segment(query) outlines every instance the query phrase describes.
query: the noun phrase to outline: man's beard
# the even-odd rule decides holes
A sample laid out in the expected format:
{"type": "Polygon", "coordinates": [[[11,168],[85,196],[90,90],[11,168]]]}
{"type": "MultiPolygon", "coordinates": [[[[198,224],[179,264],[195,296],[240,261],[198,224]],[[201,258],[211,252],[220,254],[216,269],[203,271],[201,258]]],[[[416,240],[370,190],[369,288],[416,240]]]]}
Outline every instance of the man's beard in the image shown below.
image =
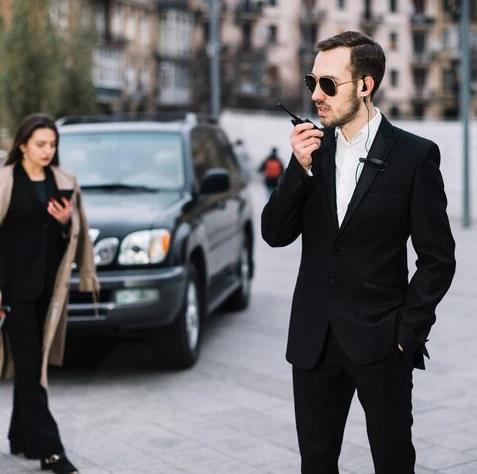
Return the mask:
{"type": "Polygon", "coordinates": [[[326,117],[321,119],[321,124],[325,127],[333,128],[334,127],[342,127],[348,123],[355,119],[361,106],[361,99],[357,96],[356,96],[354,91],[351,91],[348,101],[344,109],[339,116],[327,118],[326,117]]]}

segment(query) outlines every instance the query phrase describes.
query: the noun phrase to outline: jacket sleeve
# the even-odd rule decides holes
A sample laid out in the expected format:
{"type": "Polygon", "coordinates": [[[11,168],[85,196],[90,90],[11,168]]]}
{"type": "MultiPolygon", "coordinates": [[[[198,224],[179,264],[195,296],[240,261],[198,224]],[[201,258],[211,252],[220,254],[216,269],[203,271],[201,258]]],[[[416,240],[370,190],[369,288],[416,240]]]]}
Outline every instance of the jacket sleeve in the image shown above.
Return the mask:
{"type": "Polygon", "coordinates": [[[263,239],[272,247],[281,247],[291,244],[301,233],[302,217],[304,204],[311,191],[313,190],[317,176],[309,177],[293,155],[292,155],[290,162],[280,180],[279,184],[272,193],[268,202],[263,209],[261,217],[261,231],[263,239]]]}
{"type": "Polygon", "coordinates": [[[79,291],[87,292],[91,292],[98,296],[100,288],[99,281],[96,274],[96,269],[94,259],[93,245],[89,233],[89,228],[83,205],[81,192],[79,187],[75,182],[75,186],[77,195],[76,202],[79,215],[80,225],[78,240],[76,251],[75,261],[79,268],[80,278],[79,287],[79,291]]]}
{"type": "Polygon", "coordinates": [[[435,312],[436,307],[450,287],[455,271],[456,263],[454,254],[455,250],[455,245],[446,211],[447,203],[442,176],[439,169],[440,161],[440,153],[436,144],[431,142],[424,152],[417,169],[412,187],[410,212],[411,218],[411,240],[417,255],[416,265],[417,269],[410,281],[403,306],[398,310],[397,340],[403,347],[405,351],[418,352],[428,355],[425,346],[429,332],[436,319],[435,312]]]}
{"type": "Polygon", "coordinates": [[[7,255],[8,251],[7,246],[7,242],[5,228],[5,224],[0,224],[0,290],[4,289],[6,285],[7,275],[7,255]]]}

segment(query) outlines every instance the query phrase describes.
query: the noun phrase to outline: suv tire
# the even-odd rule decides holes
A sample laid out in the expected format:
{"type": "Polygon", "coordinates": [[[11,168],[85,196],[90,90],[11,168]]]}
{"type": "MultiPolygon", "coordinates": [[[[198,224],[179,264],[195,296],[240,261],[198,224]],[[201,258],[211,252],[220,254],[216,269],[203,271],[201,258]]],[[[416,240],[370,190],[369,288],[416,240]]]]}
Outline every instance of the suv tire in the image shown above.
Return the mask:
{"type": "Polygon", "coordinates": [[[196,268],[191,264],[188,271],[187,283],[182,306],[178,316],[173,324],[157,331],[152,338],[153,349],[158,361],[162,367],[173,369],[182,369],[192,367],[198,359],[200,350],[202,331],[202,306],[200,298],[199,281],[198,274],[196,268]]]}
{"type": "Polygon", "coordinates": [[[246,233],[243,234],[242,246],[237,264],[237,271],[240,284],[239,288],[235,290],[232,294],[226,301],[223,306],[224,309],[230,311],[240,311],[246,309],[249,305],[251,293],[251,247],[250,240],[246,233]]]}

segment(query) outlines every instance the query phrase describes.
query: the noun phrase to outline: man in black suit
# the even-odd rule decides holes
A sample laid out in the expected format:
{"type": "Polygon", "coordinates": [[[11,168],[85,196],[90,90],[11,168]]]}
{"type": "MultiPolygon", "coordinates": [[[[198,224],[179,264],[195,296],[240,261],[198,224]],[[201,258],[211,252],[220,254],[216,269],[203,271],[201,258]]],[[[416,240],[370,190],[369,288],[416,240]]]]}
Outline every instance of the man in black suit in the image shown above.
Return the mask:
{"type": "Polygon", "coordinates": [[[376,474],[414,474],[415,454],[411,436],[412,416],[412,367],[424,368],[423,354],[428,356],[425,344],[435,317],[435,308],[450,286],[455,270],[454,243],[446,211],[447,202],[439,166],[441,153],[435,143],[392,126],[371,101],[384,75],[385,57],[381,46],[362,33],[348,31],[319,42],[312,72],[304,77],[324,129],[319,130],[310,123],[296,124],[290,138],[293,154],[285,173],[262,212],[262,236],[273,247],[286,246],[302,235],[302,256],[292,304],[286,359],[292,364],[296,424],[303,474],[337,474],[339,456],[348,412],[355,390],[365,412],[368,436],[376,474]],[[417,270],[408,281],[407,242],[410,236],[417,255],[417,270]]]}

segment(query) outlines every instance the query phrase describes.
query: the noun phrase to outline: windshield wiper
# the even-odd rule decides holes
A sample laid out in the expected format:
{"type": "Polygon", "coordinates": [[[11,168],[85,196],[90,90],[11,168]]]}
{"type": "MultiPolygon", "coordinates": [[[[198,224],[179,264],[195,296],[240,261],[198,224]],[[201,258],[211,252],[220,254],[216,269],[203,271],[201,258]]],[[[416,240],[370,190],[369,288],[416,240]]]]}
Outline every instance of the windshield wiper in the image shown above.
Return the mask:
{"type": "Polygon", "coordinates": [[[98,189],[101,190],[126,190],[148,192],[158,192],[160,189],[141,185],[133,185],[122,183],[104,183],[100,184],[91,184],[81,185],[81,189],[92,190],[98,189]]]}

